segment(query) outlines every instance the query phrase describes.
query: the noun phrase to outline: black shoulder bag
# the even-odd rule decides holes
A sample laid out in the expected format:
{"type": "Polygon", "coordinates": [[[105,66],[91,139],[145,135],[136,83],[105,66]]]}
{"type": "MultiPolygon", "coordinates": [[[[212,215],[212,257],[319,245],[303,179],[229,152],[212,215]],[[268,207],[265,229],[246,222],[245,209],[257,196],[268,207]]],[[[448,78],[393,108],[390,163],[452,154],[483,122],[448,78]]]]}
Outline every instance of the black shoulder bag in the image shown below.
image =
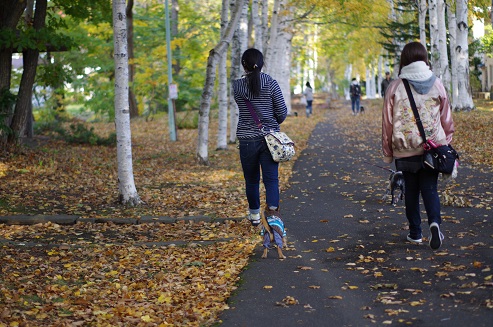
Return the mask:
{"type": "Polygon", "coordinates": [[[418,128],[424,142],[423,147],[425,151],[423,157],[422,165],[426,169],[432,169],[444,174],[452,174],[455,165],[455,161],[459,159],[459,155],[451,145],[438,145],[434,142],[426,139],[425,133],[410,87],[409,83],[406,78],[402,80],[404,84],[416,122],[418,128]]]}

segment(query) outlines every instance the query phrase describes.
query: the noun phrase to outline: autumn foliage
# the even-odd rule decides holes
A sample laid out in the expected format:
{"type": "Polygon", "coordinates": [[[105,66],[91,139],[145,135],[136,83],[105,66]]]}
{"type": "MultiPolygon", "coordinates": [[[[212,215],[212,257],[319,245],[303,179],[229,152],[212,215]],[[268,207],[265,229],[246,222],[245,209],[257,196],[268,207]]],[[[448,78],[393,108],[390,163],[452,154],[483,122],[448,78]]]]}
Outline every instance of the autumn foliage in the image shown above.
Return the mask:
{"type": "MultiPolygon", "coordinates": [[[[135,182],[140,195],[146,204],[135,209],[117,205],[116,152],[115,147],[71,145],[59,140],[39,137],[27,146],[1,153],[0,174],[0,215],[69,214],[79,216],[87,220],[70,226],[47,223],[29,226],[0,226],[0,326],[48,325],[53,326],[184,326],[211,325],[216,322],[219,313],[228,308],[226,300],[237,287],[240,272],[246,267],[250,256],[260,240],[255,229],[244,220],[247,206],[237,148],[232,144],[227,151],[210,150],[210,167],[201,166],[195,162],[196,130],[179,130],[177,142],[169,142],[165,117],[146,122],[143,118],[132,121],[133,154],[135,182]],[[118,225],[111,223],[92,223],[90,218],[140,218],[144,216],[180,218],[173,224],[152,224],[118,225]],[[188,222],[185,217],[201,215],[212,217],[208,222],[188,222]]],[[[318,98],[311,119],[305,118],[303,108],[294,106],[301,115],[288,117],[282,128],[296,143],[299,156],[316,124],[331,110],[332,121],[351,148],[360,151],[380,165],[381,153],[369,152],[363,146],[355,147],[361,139],[379,142],[381,100],[366,100],[366,113],[355,121],[346,102],[333,102],[329,110],[324,98],[318,98]]],[[[478,110],[474,112],[454,114],[457,130],[454,143],[468,165],[491,168],[493,162],[490,144],[493,111],[478,110]]],[[[287,189],[294,162],[281,164],[281,189],[287,189]]],[[[104,136],[113,132],[114,124],[92,124],[97,133],[104,136]]],[[[216,138],[212,131],[211,140],[216,138]]]]}

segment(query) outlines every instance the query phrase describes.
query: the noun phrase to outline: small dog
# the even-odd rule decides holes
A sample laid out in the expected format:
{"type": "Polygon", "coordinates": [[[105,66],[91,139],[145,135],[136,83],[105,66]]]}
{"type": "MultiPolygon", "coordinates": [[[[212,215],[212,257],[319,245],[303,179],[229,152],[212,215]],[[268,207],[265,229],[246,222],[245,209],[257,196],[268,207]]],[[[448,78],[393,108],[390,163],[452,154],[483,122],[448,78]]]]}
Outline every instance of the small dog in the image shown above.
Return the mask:
{"type": "Polygon", "coordinates": [[[366,109],[362,106],[360,106],[360,113],[362,113],[363,114],[365,110],[366,109]]]}
{"type": "Polygon", "coordinates": [[[287,238],[283,222],[278,211],[277,211],[267,209],[261,217],[262,226],[261,235],[263,235],[263,242],[264,250],[261,258],[267,258],[268,250],[274,247],[276,247],[279,259],[286,259],[282,252],[282,247],[287,245],[287,238]]]}
{"type": "Polygon", "coordinates": [[[401,171],[393,171],[392,169],[389,179],[389,186],[384,196],[384,199],[390,195],[391,197],[391,205],[395,206],[399,200],[403,200],[404,199],[405,191],[405,184],[403,174],[401,171]]]}

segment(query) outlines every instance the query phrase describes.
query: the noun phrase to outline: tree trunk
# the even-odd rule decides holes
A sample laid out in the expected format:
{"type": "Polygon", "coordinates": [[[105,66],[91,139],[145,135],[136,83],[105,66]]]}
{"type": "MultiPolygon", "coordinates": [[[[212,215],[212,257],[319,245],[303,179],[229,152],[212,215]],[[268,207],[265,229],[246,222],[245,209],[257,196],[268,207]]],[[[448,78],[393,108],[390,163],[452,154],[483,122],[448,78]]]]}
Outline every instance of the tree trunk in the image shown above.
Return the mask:
{"type": "Polygon", "coordinates": [[[261,13],[260,11],[259,0],[252,0],[252,8],[251,6],[252,19],[254,34],[254,47],[258,50],[263,53],[263,34],[261,22],[261,13]]]}
{"type": "MultiPolygon", "coordinates": [[[[218,129],[216,150],[227,150],[227,138],[228,116],[228,98],[227,75],[227,50],[220,56],[218,67],[218,88],[218,129]]],[[[228,22],[228,14],[229,0],[222,0],[221,23],[221,38],[223,38],[226,26],[228,22]]]]}
{"type": "Polygon", "coordinates": [[[291,59],[291,43],[293,36],[292,31],[293,29],[292,24],[293,22],[291,9],[294,7],[287,6],[287,0],[279,0],[279,8],[277,16],[277,28],[271,30],[271,38],[272,42],[269,46],[272,51],[269,61],[266,61],[266,65],[272,77],[277,80],[283,94],[287,108],[288,115],[291,113],[291,91],[290,87],[291,59]]]}
{"type": "Polygon", "coordinates": [[[199,111],[198,138],[197,155],[198,162],[203,165],[209,165],[208,154],[208,136],[210,105],[210,101],[213,91],[215,79],[215,73],[217,62],[221,56],[227,49],[240,18],[242,11],[244,0],[237,0],[236,5],[232,11],[231,15],[231,19],[225,31],[224,36],[216,47],[209,52],[204,89],[202,94],[201,105],[199,111]]]}
{"type": "Polygon", "coordinates": [[[474,109],[469,79],[469,66],[468,43],[468,15],[467,0],[456,0],[456,7],[457,31],[456,47],[455,50],[457,58],[458,95],[456,105],[453,109],[456,111],[469,111],[474,109]]]}
{"type": "MultiPolygon", "coordinates": [[[[7,129],[11,129],[9,128],[13,113],[13,109],[12,111],[15,96],[10,93],[11,83],[12,57],[13,49],[9,47],[0,47],[0,115],[6,117],[3,121],[0,121],[0,126],[3,126],[7,129]]],[[[26,7],[26,2],[22,1],[0,0],[0,29],[10,30],[11,31],[15,30],[18,23],[26,7]]],[[[0,143],[7,141],[7,135],[4,133],[0,133],[0,143]]]]}
{"type": "Polygon", "coordinates": [[[267,44],[264,48],[264,62],[269,63],[269,67],[263,68],[271,74],[276,71],[275,64],[279,61],[275,60],[270,61],[270,58],[277,58],[277,53],[276,38],[278,34],[278,16],[280,5],[280,0],[274,0],[274,4],[273,11],[271,17],[271,24],[267,44]]]}
{"type": "Polygon", "coordinates": [[[439,38],[438,31],[438,19],[437,15],[438,15],[437,0],[429,0],[429,17],[430,39],[430,51],[431,55],[429,59],[432,69],[439,76],[440,69],[439,65],[440,65],[439,57],[438,36],[439,38]]]}
{"type": "Polygon", "coordinates": [[[426,28],[426,20],[427,4],[427,0],[419,0],[419,19],[418,17],[419,25],[420,39],[420,43],[422,43],[425,48],[427,47],[426,28]]]}
{"type": "MultiPolygon", "coordinates": [[[[14,133],[9,136],[8,141],[11,144],[16,143],[19,137],[23,137],[26,129],[28,119],[31,119],[32,113],[32,92],[35,79],[39,53],[39,49],[26,49],[23,53],[23,71],[13,118],[10,127],[14,133]]],[[[37,31],[39,31],[45,27],[45,21],[47,9],[47,0],[38,0],[36,3],[36,7],[34,17],[33,28],[37,31]]]]}
{"type": "MultiPolygon", "coordinates": [[[[248,10],[248,4],[246,1],[243,6],[240,21],[237,27],[232,40],[231,59],[230,81],[241,78],[242,72],[241,57],[247,46],[247,36],[244,21],[245,23],[248,10]]],[[[229,99],[230,117],[230,128],[229,143],[236,143],[236,134],[239,115],[238,108],[233,96],[232,83],[229,84],[230,95],[229,99]]],[[[234,5],[234,0],[232,0],[230,5],[234,5]]]]}
{"type": "Polygon", "coordinates": [[[114,61],[115,65],[115,123],[117,139],[118,182],[119,186],[119,203],[126,205],[135,206],[141,204],[142,202],[137,192],[134,182],[132,162],[131,132],[130,125],[129,100],[128,84],[129,82],[129,68],[127,42],[127,28],[126,19],[125,0],[113,0],[114,61]]]}
{"type": "Polygon", "coordinates": [[[135,95],[133,91],[133,84],[135,72],[135,66],[133,62],[134,57],[133,34],[133,10],[134,0],[128,0],[128,3],[126,9],[127,39],[128,49],[129,71],[129,99],[130,117],[133,118],[139,116],[137,100],[135,95]]]}
{"type": "Polygon", "coordinates": [[[457,56],[455,51],[456,45],[457,26],[457,22],[455,14],[452,8],[452,1],[449,0],[447,3],[447,15],[448,19],[449,39],[450,54],[451,70],[451,80],[450,99],[449,99],[452,108],[455,108],[457,104],[458,92],[457,67],[457,56]]]}
{"type": "Polygon", "coordinates": [[[445,0],[438,0],[438,40],[439,60],[440,64],[439,65],[440,70],[439,75],[448,94],[450,95],[450,90],[451,88],[450,83],[451,81],[447,47],[447,31],[445,19],[445,0]]]}
{"type": "Polygon", "coordinates": [[[261,27],[263,44],[262,47],[263,52],[262,52],[264,55],[267,48],[268,40],[268,1],[262,1],[260,2],[262,15],[261,16],[261,27]]]}

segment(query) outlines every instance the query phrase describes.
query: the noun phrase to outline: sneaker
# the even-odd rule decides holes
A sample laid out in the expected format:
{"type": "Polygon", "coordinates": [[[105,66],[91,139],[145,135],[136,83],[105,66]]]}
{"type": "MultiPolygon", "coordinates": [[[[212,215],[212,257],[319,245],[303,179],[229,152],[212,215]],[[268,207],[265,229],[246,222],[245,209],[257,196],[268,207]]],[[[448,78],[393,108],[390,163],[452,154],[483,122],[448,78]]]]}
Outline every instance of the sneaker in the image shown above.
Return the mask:
{"type": "Polygon", "coordinates": [[[407,236],[407,240],[410,242],[417,244],[421,244],[422,242],[422,236],[421,236],[417,238],[416,239],[411,237],[409,233],[407,236]]]}
{"type": "Polygon", "coordinates": [[[247,218],[253,226],[258,226],[260,223],[260,213],[256,213],[256,214],[249,213],[247,218]]]}
{"type": "Polygon", "coordinates": [[[435,250],[440,248],[442,244],[442,240],[444,239],[444,235],[441,233],[439,225],[435,222],[430,224],[430,231],[431,235],[429,243],[431,249],[435,250]]]}

